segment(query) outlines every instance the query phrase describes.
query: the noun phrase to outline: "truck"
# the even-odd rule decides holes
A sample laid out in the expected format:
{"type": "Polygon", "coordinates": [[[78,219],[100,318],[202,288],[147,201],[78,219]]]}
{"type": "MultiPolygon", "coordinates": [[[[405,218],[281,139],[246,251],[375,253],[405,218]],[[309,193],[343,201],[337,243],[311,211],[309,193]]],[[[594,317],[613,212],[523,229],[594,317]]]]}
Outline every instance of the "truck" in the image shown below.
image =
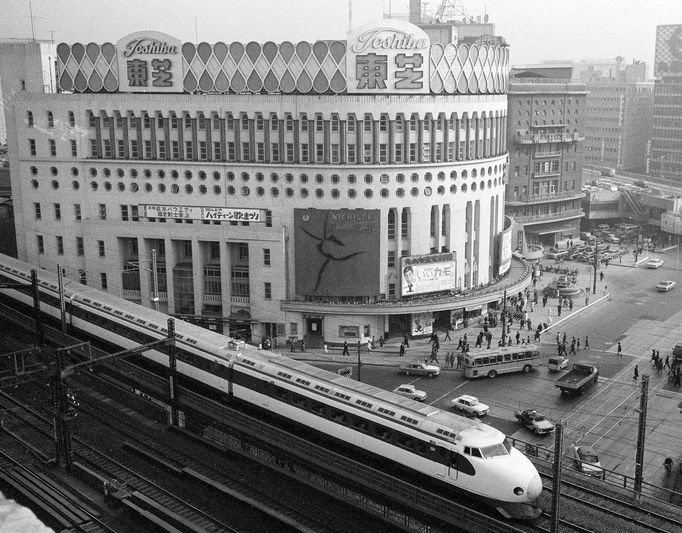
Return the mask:
{"type": "Polygon", "coordinates": [[[562,393],[583,395],[587,388],[597,383],[599,374],[598,368],[589,362],[583,361],[574,363],[572,370],[555,381],[555,386],[560,389],[562,393]]]}

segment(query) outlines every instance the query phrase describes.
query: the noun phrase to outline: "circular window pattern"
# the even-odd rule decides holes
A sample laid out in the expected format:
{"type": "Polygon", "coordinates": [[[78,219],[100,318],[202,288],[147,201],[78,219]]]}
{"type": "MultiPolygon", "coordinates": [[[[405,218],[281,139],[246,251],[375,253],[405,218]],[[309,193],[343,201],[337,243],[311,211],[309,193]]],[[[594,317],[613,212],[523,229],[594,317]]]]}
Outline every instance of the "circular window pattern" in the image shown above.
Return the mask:
{"type": "Polygon", "coordinates": [[[338,184],[340,180],[340,177],[336,174],[332,174],[331,177],[331,183],[336,184],[338,184]]]}
{"type": "Polygon", "coordinates": [[[258,187],[257,186],[256,191],[257,196],[261,197],[264,196],[265,192],[264,188],[262,187],[258,187]]]}
{"type": "Polygon", "coordinates": [[[98,183],[93,181],[92,183],[91,181],[91,186],[92,190],[95,190],[95,192],[98,188],[98,183]]]}
{"type": "Polygon", "coordinates": [[[307,183],[308,181],[308,176],[305,174],[301,174],[300,177],[300,182],[303,183],[307,183]]]}
{"type": "Polygon", "coordinates": [[[287,197],[292,197],[294,196],[294,192],[292,188],[286,188],[285,193],[287,197]]]}
{"type": "Polygon", "coordinates": [[[498,183],[498,181],[496,177],[493,182],[495,187],[497,187],[498,183]]]}
{"type": "Polygon", "coordinates": [[[112,184],[110,182],[106,181],[104,183],[104,189],[107,191],[111,191],[112,187],[112,184]]]}
{"type": "Polygon", "coordinates": [[[165,171],[163,169],[159,169],[157,173],[158,177],[162,179],[165,178],[165,171]]]}
{"type": "Polygon", "coordinates": [[[320,184],[323,183],[324,180],[323,175],[319,174],[316,174],[315,178],[316,182],[316,183],[320,184]]]}
{"type": "Polygon", "coordinates": [[[271,175],[271,181],[272,183],[276,183],[279,181],[279,177],[278,174],[273,172],[271,175]]]}
{"type": "Polygon", "coordinates": [[[189,180],[190,179],[192,179],[192,172],[188,170],[187,169],[184,173],[184,177],[189,180]]]}
{"type": "Polygon", "coordinates": [[[130,172],[131,177],[136,178],[137,178],[138,174],[138,171],[135,169],[131,169],[130,172]]]}
{"type": "Polygon", "coordinates": [[[202,170],[198,172],[198,176],[200,180],[205,180],[206,178],[206,172],[202,170]]]}
{"type": "Polygon", "coordinates": [[[388,198],[389,196],[389,190],[385,188],[383,188],[380,190],[380,194],[382,198],[388,198]]]}
{"type": "Polygon", "coordinates": [[[366,189],[365,188],[364,193],[365,198],[369,198],[368,199],[373,197],[373,190],[371,189],[366,189]]]}
{"type": "Polygon", "coordinates": [[[130,190],[133,192],[138,192],[139,187],[137,183],[131,183],[130,186],[130,190]]]}
{"type": "Polygon", "coordinates": [[[176,170],[172,170],[171,172],[171,176],[173,179],[177,179],[179,176],[179,172],[176,170]]]}
{"type": "Polygon", "coordinates": [[[178,184],[173,183],[171,186],[171,193],[176,194],[179,192],[180,188],[178,184]]]}
{"type": "Polygon", "coordinates": [[[257,173],[256,174],[256,179],[259,183],[260,182],[264,181],[264,177],[263,173],[259,172],[257,173]]]}
{"type": "Polygon", "coordinates": [[[216,171],[214,171],[213,174],[213,179],[217,181],[221,179],[221,177],[220,172],[216,171]]]}
{"type": "Polygon", "coordinates": [[[403,183],[405,182],[405,178],[404,174],[400,173],[396,175],[396,182],[399,183],[403,183]]]}
{"type": "Polygon", "coordinates": [[[152,176],[152,171],[149,169],[144,169],[144,177],[147,178],[151,178],[152,176]]]}
{"type": "Polygon", "coordinates": [[[250,194],[250,188],[245,186],[244,185],[241,189],[241,195],[244,196],[249,196],[250,194]]]}
{"type": "Polygon", "coordinates": [[[412,182],[418,182],[419,180],[419,175],[416,173],[412,173],[410,178],[412,182]]]}
{"type": "Polygon", "coordinates": [[[206,185],[201,184],[199,187],[199,190],[200,194],[206,194],[207,190],[207,189],[206,185]]]}
{"type": "Polygon", "coordinates": [[[471,191],[474,192],[477,190],[477,186],[476,182],[472,182],[470,188],[471,186],[471,191]]]}
{"type": "Polygon", "coordinates": [[[468,192],[467,191],[467,186],[466,184],[462,184],[461,188],[461,192],[464,193],[468,192]]]}
{"type": "Polygon", "coordinates": [[[444,181],[445,179],[445,172],[441,171],[438,174],[438,180],[440,181],[444,181]]]}
{"type": "Polygon", "coordinates": [[[300,195],[302,198],[306,198],[309,196],[309,192],[307,188],[302,188],[300,191],[300,195]]]}
{"type": "Polygon", "coordinates": [[[437,189],[437,193],[440,195],[444,195],[445,193],[445,187],[441,185],[437,189]]]}
{"type": "Polygon", "coordinates": [[[333,189],[332,188],[331,193],[332,198],[337,199],[340,197],[340,193],[338,189],[333,189]]]}
{"type": "Polygon", "coordinates": [[[152,185],[150,183],[146,183],[144,187],[146,192],[150,193],[150,191],[151,193],[153,188],[152,185]]]}
{"type": "Polygon", "coordinates": [[[405,196],[405,192],[403,188],[398,188],[396,191],[396,196],[400,198],[402,198],[405,196]]]}
{"type": "Polygon", "coordinates": [[[453,184],[453,185],[450,186],[450,193],[452,194],[456,194],[457,192],[457,186],[453,184]]]}
{"type": "Polygon", "coordinates": [[[248,173],[242,171],[241,176],[242,181],[247,182],[249,181],[250,177],[248,173]]]}
{"type": "Polygon", "coordinates": [[[72,167],[71,170],[72,175],[74,176],[78,176],[79,174],[79,169],[75,167],[72,167]]]}
{"type": "Polygon", "coordinates": [[[471,173],[471,177],[474,178],[478,177],[477,176],[477,171],[476,169],[472,169],[471,173]]]}
{"type": "Polygon", "coordinates": [[[351,198],[355,198],[357,194],[355,189],[349,189],[348,192],[348,197],[351,198]]]}
{"type": "Polygon", "coordinates": [[[96,177],[97,175],[97,169],[92,167],[89,170],[90,174],[92,177],[96,177]]]}
{"type": "Polygon", "coordinates": [[[462,170],[461,175],[462,179],[466,179],[468,176],[467,172],[466,170],[462,170]]]}
{"type": "Polygon", "coordinates": [[[275,187],[271,188],[271,193],[272,197],[278,197],[279,195],[279,189],[275,187]]]}
{"type": "Polygon", "coordinates": [[[222,191],[220,186],[216,185],[215,185],[213,189],[214,190],[214,194],[219,195],[221,195],[222,191]]]}
{"type": "Polygon", "coordinates": [[[456,180],[457,178],[457,172],[453,170],[453,171],[450,172],[450,176],[451,180],[456,180]]]}
{"type": "Polygon", "coordinates": [[[235,177],[234,173],[232,172],[228,172],[227,175],[227,180],[230,181],[234,181],[235,177]]]}
{"type": "MultiPolygon", "coordinates": [[[[38,171],[37,167],[33,166],[31,166],[30,169],[31,174],[33,175],[37,175],[38,171]]],[[[73,173],[73,168],[72,171],[73,173]]]]}
{"type": "Polygon", "coordinates": [[[322,198],[324,197],[324,193],[323,189],[318,188],[316,189],[315,190],[315,197],[318,198],[322,198]]]}
{"type": "Polygon", "coordinates": [[[117,170],[117,174],[119,178],[125,177],[124,176],[124,170],[122,168],[118,168],[117,170]]]}
{"type": "Polygon", "coordinates": [[[488,174],[489,176],[492,175],[493,171],[492,166],[489,166],[488,169],[488,174]]]}
{"type": "Polygon", "coordinates": [[[235,191],[235,187],[231,186],[228,186],[226,190],[226,191],[228,195],[234,195],[236,190],[235,191]]]}
{"type": "Polygon", "coordinates": [[[483,167],[481,167],[480,172],[480,177],[485,177],[486,169],[483,167]]]}
{"type": "Polygon", "coordinates": [[[424,195],[427,196],[427,197],[432,195],[432,188],[430,187],[425,187],[424,190],[424,195]]]}
{"type": "Polygon", "coordinates": [[[58,169],[55,167],[51,167],[50,169],[51,173],[53,176],[57,176],[58,174],[58,169]]]}
{"type": "Polygon", "coordinates": [[[371,184],[373,181],[373,177],[371,174],[367,174],[364,176],[364,180],[366,184],[371,184]]]}
{"type": "Polygon", "coordinates": [[[416,187],[412,187],[410,191],[411,196],[416,197],[418,196],[419,192],[418,188],[416,187]]]}
{"type": "Polygon", "coordinates": [[[103,175],[108,178],[109,177],[111,176],[111,170],[108,168],[104,168],[103,171],[103,175]]]}
{"type": "Polygon", "coordinates": [[[429,172],[427,172],[424,177],[425,181],[427,182],[431,182],[432,180],[432,174],[429,172]]]}
{"type": "Polygon", "coordinates": [[[36,180],[34,178],[31,182],[32,186],[34,189],[38,189],[39,187],[39,182],[36,180]]]}
{"type": "Polygon", "coordinates": [[[125,184],[121,182],[118,182],[117,185],[118,190],[121,192],[125,191],[125,184]]]}
{"type": "Polygon", "coordinates": [[[348,183],[352,184],[356,183],[356,176],[353,174],[349,174],[347,178],[348,183]]]}
{"type": "Polygon", "coordinates": [[[193,186],[189,184],[186,184],[185,187],[185,193],[190,194],[194,193],[193,192],[193,186]]]}
{"type": "Polygon", "coordinates": [[[159,184],[158,185],[158,192],[163,193],[166,191],[166,185],[162,183],[161,183],[159,184]]]}
{"type": "Polygon", "coordinates": [[[294,179],[293,175],[291,173],[287,173],[286,175],[285,173],[285,181],[288,183],[292,183],[294,179]]]}

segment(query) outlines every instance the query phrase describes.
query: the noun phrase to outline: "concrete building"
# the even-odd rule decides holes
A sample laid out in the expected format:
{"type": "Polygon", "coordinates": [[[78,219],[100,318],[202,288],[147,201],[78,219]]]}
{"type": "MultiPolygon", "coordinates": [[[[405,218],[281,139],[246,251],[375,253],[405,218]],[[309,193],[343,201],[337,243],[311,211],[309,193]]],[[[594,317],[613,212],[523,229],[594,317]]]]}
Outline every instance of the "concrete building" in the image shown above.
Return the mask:
{"type": "Polygon", "coordinates": [[[570,68],[563,66],[553,66],[548,69],[519,67],[512,69],[509,88],[508,126],[509,158],[509,178],[506,188],[506,214],[514,219],[514,247],[527,256],[538,245],[552,245],[559,240],[578,236],[583,215],[581,203],[584,194],[581,190],[582,183],[583,147],[585,124],[586,84],[572,81],[570,68]]]}
{"type": "Polygon", "coordinates": [[[208,327],[257,342],[268,337],[355,344],[388,335],[424,335],[432,328],[476,316],[498,302],[505,289],[519,291],[530,282],[526,267],[511,257],[511,228],[503,215],[507,171],[507,117],[508,47],[495,45],[430,44],[428,36],[416,26],[401,21],[386,21],[354,30],[346,41],[191,44],[157,32],[137,32],[114,43],[58,45],[59,94],[18,93],[10,119],[10,151],[19,258],[49,269],[65,266],[70,284],[80,282],[208,327]]]}
{"type": "Polygon", "coordinates": [[[654,176],[673,179],[682,183],[682,24],[657,26],[654,74],[656,78],[654,90],[654,110],[653,127],[647,172],[654,176]]]}

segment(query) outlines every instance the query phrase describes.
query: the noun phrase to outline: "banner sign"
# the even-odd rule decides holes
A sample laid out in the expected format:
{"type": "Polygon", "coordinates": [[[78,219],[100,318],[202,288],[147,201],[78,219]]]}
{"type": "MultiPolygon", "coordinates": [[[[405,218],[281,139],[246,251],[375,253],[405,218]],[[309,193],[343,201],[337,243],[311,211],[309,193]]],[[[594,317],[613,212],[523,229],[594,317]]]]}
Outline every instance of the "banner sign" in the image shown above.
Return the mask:
{"type": "Polygon", "coordinates": [[[508,271],[511,265],[512,253],[512,226],[510,225],[509,227],[501,232],[499,239],[500,246],[499,251],[500,263],[498,275],[502,275],[508,271]]]}
{"type": "Polygon", "coordinates": [[[406,296],[439,291],[454,290],[456,286],[456,255],[453,251],[449,253],[433,254],[418,256],[410,256],[401,258],[401,271],[402,275],[401,290],[401,295],[406,296]]]}
{"type": "Polygon", "coordinates": [[[412,314],[411,327],[411,336],[424,335],[431,335],[433,332],[433,313],[429,312],[412,314]]]}
{"type": "Polygon", "coordinates": [[[236,208],[214,207],[178,206],[169,205],[147,204],[145,205],[140,205],[140,210],[143,216],[147,218],[159,218],[220,221],[261,222],[261,211],[257,209],[242,209],[236,208]]]}

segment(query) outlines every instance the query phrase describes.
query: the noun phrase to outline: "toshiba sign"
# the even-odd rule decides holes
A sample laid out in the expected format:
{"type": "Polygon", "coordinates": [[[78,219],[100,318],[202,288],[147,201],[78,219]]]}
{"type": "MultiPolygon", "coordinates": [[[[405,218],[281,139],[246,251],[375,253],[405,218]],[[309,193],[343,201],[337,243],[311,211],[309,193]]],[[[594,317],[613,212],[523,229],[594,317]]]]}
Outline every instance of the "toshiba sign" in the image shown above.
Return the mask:
{"type": "Polygon", "coordinates": [[[126,92],[181,92],[183,88],[183,69],[181,53],[182,43],[177,39],[164,33],[148,31],[131,34],[123,38],[116,43],[116,48],[118,56],[119,84],[119,90],[126,92]]]}

